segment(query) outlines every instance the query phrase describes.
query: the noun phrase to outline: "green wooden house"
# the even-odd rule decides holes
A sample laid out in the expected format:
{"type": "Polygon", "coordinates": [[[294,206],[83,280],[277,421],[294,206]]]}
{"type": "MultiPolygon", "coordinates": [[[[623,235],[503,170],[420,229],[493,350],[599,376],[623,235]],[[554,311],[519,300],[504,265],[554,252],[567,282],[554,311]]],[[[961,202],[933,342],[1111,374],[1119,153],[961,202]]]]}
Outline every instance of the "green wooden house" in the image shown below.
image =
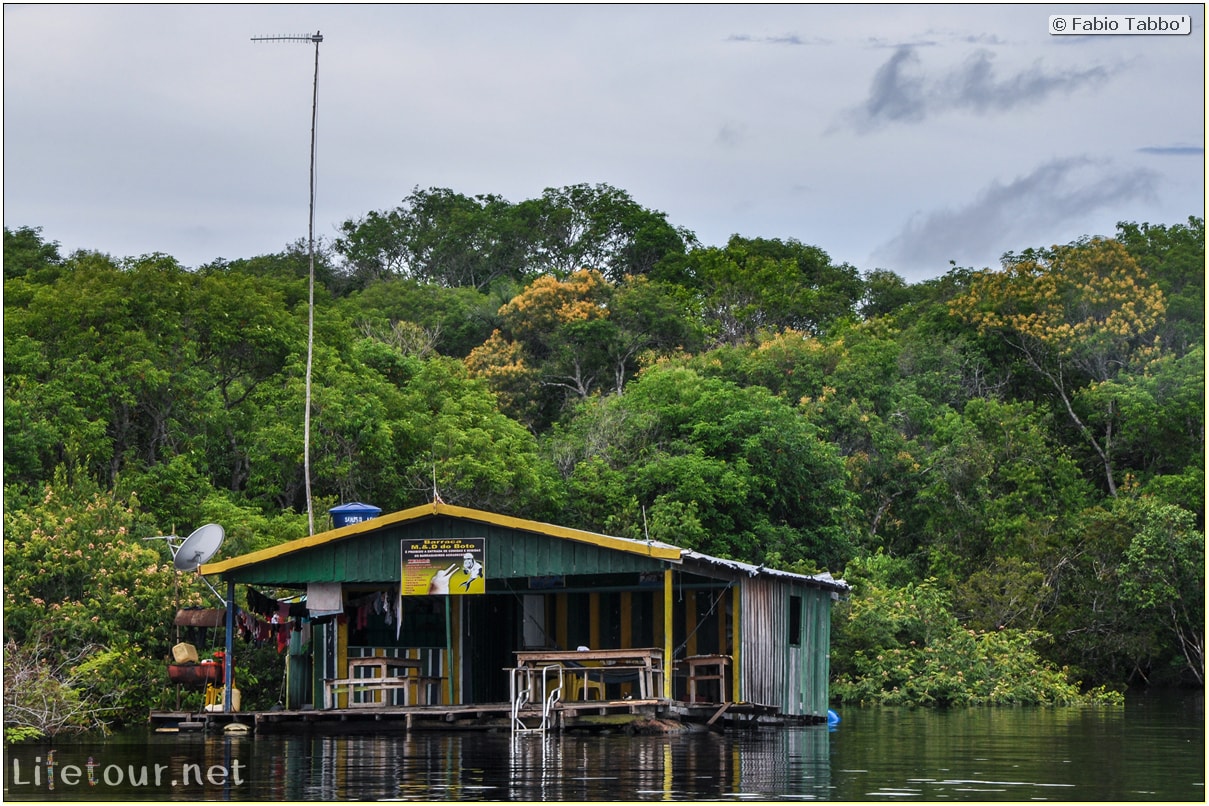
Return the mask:
{"type": "MultiPolygon", "coordinates": [[[[848,585],[827,575],[805,576],[709,556],[658,542],[625,539],[435,502],[358,522],[268,549],[201,566],[201,574],[222,576],[230,615],[237,613],[251,600],[275,599],[289,628],[286,708],[324,705],[324,682],[347,677],[362,657],[400,658],[422,671],[424,702],[454,705],[508,702],[509,673],[519,651],[658,647],[668,662],[656,696],[667,701],[685,701],[685,659],[708,657],[724,659],[712,697],[717,701],[762,704],[790,716],[827,718],[831,603],[848,592],[848,585]]],[[[621,684],[613,696],[632,697],[631,688],[621,684]]],[[[351,692],[339,695],[346,706],[359,696],[351,692]]]]}

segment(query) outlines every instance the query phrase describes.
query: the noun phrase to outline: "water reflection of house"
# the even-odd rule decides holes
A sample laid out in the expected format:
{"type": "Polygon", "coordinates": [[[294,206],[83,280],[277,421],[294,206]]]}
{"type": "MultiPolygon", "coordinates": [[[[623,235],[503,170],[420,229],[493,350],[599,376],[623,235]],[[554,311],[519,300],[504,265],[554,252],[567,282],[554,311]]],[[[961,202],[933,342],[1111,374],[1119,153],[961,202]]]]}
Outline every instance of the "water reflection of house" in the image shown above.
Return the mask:
{"type": "MultiPolygon", "coordinates": [[[[374,517],[268,549],[202,566],[202,574],[222,576],[230,606],[241,610],[248,596],[306,596],[305,607],[281,608],[290,622],[286,710],[325,707],[325,695],[335,693],[331,704],[342,708],[367,700],[385,705],[417,704],[454,706],[508,702],[511,695],[508,669],[517,666],[517,652],[653,647],[667,661],[648,696],[666,704],[690,700],[688,672],[693,670],[697,701],[758,704],[785,715],[825,720],[828,706],[830,607],[848,585],[827,575],[807,576],[721,559],[657,542],[631,540],[438,503],[374,517]],[[325,687],[325,681],[357,678],[364,673],[414,680],[378,692],[325,687]],[[398,659],[390,666],[366,671],[368,657],[398,659]]],[[[598,674],[600,690],[575,693],[623,702],[639,696],[637,683],[615,668],[611,676],[598,674]]]]}

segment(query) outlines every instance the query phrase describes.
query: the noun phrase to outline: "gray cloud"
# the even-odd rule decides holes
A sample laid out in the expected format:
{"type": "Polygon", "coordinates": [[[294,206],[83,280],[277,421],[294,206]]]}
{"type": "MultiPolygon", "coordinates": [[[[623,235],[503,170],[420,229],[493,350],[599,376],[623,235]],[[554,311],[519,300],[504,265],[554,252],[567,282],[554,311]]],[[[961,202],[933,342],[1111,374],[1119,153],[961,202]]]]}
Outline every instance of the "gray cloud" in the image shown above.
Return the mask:
{"type": "Polygon", "coordinates": [[[934,39],[924,39],[916,38],[909,42],[905,42],[901,37],[892,39],[881,37],[869,37],[864,40],[865,47],[875,49],[891,49],[898,50],[904,48],[931,47],[941,46],[941,41],[934,39]]]}
{"type": "Polygon", "coordinates": [[[961,37],[962,41],[972,44],[991,45],[1007,45],[1008,41],[995,34],[977,34],[975,35],[968,35],[961,37]]]}
{"type": "Polygon", "coordinates": [[[716,136],[716,142],[727,147],[734,147],[740,145],[746,140],[747,134],[747,128],[744,124],[723,123],[719,129],[716,136]]]}
{"type": "Polygon", "coordinates": [[[828,44],[829,40],[818,38],[804,38],[797,34],[792,33],[775,36],[756,36],[748,34],[730,34],[725,41],[744,43],[782,45],[793,45],[828,44]]]}
{"type": "Polygon", "coordinates": [[[879,68],[873,79],[868,99],[858,111],[866,120],[870,127],[880,122],[893,121],[904,121],[915,122],[923,119],[927,112],[927,91],[922,77],[908,75],[908,69],[920,62],[913,46],[898,47],[886,63],[879,68]]]}
{"type": "MultiPolygon", "coordinates": [[[[1116,170],[1110,164],[1083,158],[1066,158],[1045,163],[1028,174],[1006,184],[993,182],[964,208],[940,210],[913,217],[896,236],[874,253],[891,268],[898,265],[943,267],[951,258],[960,263],[980,259],[1022,246],[1021,240],[1061,236],[1063,225],[1096,210],[1153,195],[1157,175],[1145,169],[1116,170]]],[[[1037,247],[1051,244],[1033,243],[1037,247]]]]}
{"type": "Polygon", "coordinates": [[[993,64],[994,56],[989,50],[979,50],[970,55],[961,65],[940,76],[927,76],[921,70],[915,44],[897,47],[894,53],[877,71],[872,80],[867,98],[861,105],[849,112],[848,122],[858,130],[867,131],[892,123],[916,123],[934,115],[951,110],[966,110],[980,114],[1009,110],[1022,105],[1039,102],[1057,93],[1066,93],[1106,81],[1110,72],[1104,67],[1047,71],[1038,66],[1002,77],[997,74],[993,64]]]}
{"type": "Polygon", "coordinates": [[[1163,156],[1204,156],[1204,146],[1149,146],[1136,149],[1138,152],[1147,154],[1163,156]]]}

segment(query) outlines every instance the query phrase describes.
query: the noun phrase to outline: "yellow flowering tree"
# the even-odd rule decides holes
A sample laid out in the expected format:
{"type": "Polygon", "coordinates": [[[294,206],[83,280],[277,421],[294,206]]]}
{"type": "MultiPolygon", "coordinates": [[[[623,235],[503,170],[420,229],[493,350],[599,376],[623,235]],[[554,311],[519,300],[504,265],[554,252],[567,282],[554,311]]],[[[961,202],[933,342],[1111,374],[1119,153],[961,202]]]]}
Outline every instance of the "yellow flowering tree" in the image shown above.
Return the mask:
{"type": "Polygon", "coordinates": [[[699,329],[689,313],[693,305],[688,295],[664,283],[641,276],[628,276],[616,286],[597,271],[584,269],[563,278],[547,275],[538,278],[499,309],[501,327],[467,357],[466,363],[472,374],[486,379],[511,415],[531,424],[556,413],[565,402],[582,400],[599,393],[622,393],[626,382],[639,367],[641,355],[648,352],[666,353],[700,341],[699,329]]]}
{"type": "Polygon", "coordinates": [[[1077,405],[1081,393],[1094,391],[1125,372],[1138,372],[1161,352],[1156,328],[1163,321],[1166,305],[1163,293],[1119,242],[1097,238],[1043,251],[1029,251],[1006,258],[1003,270],[974,273],[968,291],[950,302],[951,313],[975,326],[981,334],[996,334],[1051,386],[1068,417],[1101,461],[1109,494],[1116,496],[1117,486],[1113,464],[1113,448],[1119,417],[1115,396],[1096,395],[1097,411],[1089,411],[1077,405]]]}
{"type": "Polygon", "coordinates": [[[550,403],[540,390],[561,390],[563,394],[581,398],[590,394],[597,386],[603,371],[603,353],[608,340],[607,304],[613,288],[597,271],[580,270],[563,279],[548,275],[540,277],[500,309],[501,327],[467,357],[466,364],[472,375],[486,379],[511,415],[528,422],[539,418],[541,409],[550,403]]]}
{"type": "Polygon", "coordinates": [[[158,541],[145,542],[140,537],[157,534],[146,516],[138,513],[137,504],[100,490],[94,483],[81,477],[70,482],[61,470],[38,499],[7,508],[4,514],[4,620],[6,681],[22,681],[22,686],[5,690],[6,728],[34,728],[49,733],[56,720],[40,722],[37,714],[46,691],[55,691],[54,702],[72,703],[72,718],[63,726],[94,727],[97,723],[138,719],[169,693],[166,665],[175,607],[203,603],[199,583],[175,572],[167,549],[158,541]]]}

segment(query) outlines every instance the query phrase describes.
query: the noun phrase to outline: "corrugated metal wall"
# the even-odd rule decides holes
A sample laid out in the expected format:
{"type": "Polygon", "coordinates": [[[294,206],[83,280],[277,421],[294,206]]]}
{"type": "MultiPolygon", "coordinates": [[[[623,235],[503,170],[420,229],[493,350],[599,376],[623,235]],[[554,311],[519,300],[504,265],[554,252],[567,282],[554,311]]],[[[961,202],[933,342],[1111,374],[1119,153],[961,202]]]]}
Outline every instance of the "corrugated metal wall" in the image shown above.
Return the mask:
{"type": "Polygon", "coordinates": [[[791,595],[801,596],[801,634],[798,646],[789,648],[788,656],[790,688],[787,693],[794,700],[791,713],[825,717],[829,702],[829,652],[831,604],[830,593],[811,588],[795,586],[791,595]]]}
{"type": "Polygon", "coordinates": [[[741,684],[740,698],[745,701],[767,705],[781,706],[785,703],[784,690],[786,667],[783,654],[787,632],[788,607],[782,585],[766,577],[747,578],[742,583],[741,620],[741,684]]]}
{"type": "Polygon", "coordinates": [[[831,600],[829,592],[766,577],[757,577],[742,581],[740,700],[777,706],[786,714],[825,717],[828,705],[830,622],[831,600]],[[796,647],[790,642],[790,596],[801,596],[800,635],[796,647]]]}

